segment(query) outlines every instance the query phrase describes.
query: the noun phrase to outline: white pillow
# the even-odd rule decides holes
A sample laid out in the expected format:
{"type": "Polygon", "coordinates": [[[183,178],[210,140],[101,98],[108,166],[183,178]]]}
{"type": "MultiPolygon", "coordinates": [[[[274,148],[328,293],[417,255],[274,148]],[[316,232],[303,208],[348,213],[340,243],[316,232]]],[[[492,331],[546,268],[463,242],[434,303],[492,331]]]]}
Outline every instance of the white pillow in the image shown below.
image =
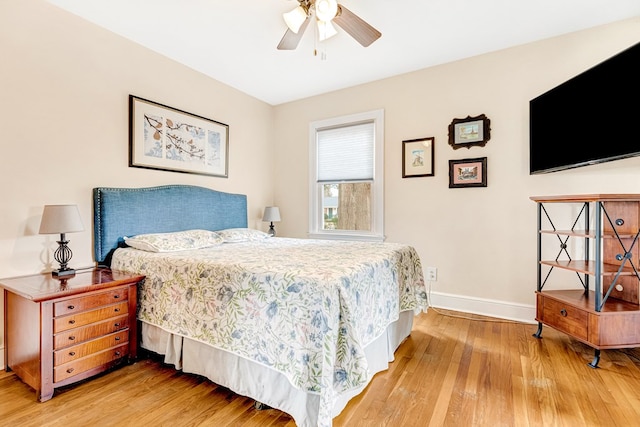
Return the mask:
{"type": "Polygon", "coordinates": [[[177,232],[160,233],[142,234],[131,237],[124,237],[125,243],[129,246],[142,250],[152,252],[169,252],[204,248],[219,245],[224,242],[223,238],[217,233],[213,231],[196,229],[177,232]]]}
{"type": "Polygon", "coordinates": [[[259,230],[247,228],[233,228],[216,231],[223,238],[224,242],[230,243],[262,240],[271,237],[269,234],[259,230]]]}

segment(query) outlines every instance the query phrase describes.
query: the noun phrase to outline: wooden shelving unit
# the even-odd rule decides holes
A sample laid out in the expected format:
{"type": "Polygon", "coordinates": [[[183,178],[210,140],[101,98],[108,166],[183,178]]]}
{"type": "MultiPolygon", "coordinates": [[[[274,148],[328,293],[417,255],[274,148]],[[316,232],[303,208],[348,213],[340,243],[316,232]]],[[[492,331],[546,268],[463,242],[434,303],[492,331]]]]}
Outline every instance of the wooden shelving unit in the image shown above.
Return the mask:
{"type": "Polygon", "coordinates": [[[537,203],[538,256],[537,265],[536,316],[538,329],[534,336],[541,338],[543,324],[568,334],[595,349],[594,359],[589,365],[595,369],[600,361],[600,349],[640,347],[640,253],[638,239],[640,232],[640,194],[590,194],[592,195],[536,196],[530,198],[537,203]],[[553,203],[578,204],[580,209],[570,230],[557,230],[545,206],[553,203]],[[554,269],[572,271],[577,274],[576,283],[567,289],[557,290],[544,290],[545,285],[554,269]],[[557,258],[550,260],[542,258],[544,235],[555,235],[559,246],[557,258]],[[572,259],[568,249],[570,239],[582,239],[584,244],[584,259],[572,259]],[[591,224],[591,212],[595,215],[591,224]]]}

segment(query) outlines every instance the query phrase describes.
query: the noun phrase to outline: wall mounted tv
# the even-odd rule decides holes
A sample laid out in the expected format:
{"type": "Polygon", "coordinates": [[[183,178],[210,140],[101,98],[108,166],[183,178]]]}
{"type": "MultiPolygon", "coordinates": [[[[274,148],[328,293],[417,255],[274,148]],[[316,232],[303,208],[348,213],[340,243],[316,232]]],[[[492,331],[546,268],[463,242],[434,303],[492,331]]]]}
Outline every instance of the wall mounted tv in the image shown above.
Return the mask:
{"type": "Polygon", "coordinates": [[[530,105],[530,174],[546,173],[595,164],[640,155],[640,43],[629,48],[531,100],[530,105]]]}

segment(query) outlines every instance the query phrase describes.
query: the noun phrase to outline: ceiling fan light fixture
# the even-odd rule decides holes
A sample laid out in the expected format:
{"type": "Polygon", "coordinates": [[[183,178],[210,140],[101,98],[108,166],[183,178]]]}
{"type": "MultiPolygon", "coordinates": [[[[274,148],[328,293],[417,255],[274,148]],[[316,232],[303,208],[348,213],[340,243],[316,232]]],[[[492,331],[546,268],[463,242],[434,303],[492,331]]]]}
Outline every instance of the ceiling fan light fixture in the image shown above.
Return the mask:
{"type": "Polygon", "coordinates": [[[315,10],[316,16],[319,21],[329,22],[335,17],[338,11],[338,5],[336,0],[315,0],[315,10]]]}
{"type": "Polygon", "coordinates": [[[304,22],[307,18],[307,13],[303,7],[299,6],[289,12],[283,14],[284,21],[289,29],[293,32],[297,34],[300,28],[304,22]]]}
{"type": "Polygon", "coordinates": [[[381,37],[381,33],[361,18],[342,5],[337,3],[338,0],[297,0],[299,4],[295,9],[283,15],[288,27],[277,48],[281,50],[291,50],[296,49],[307,27],[311,21],[311,16],[315,15],[317,25],[315,35],[322,41],[336,34],[335,24],[357,41],[362,47],[367,47],[381,37]]]}
{"type": "Polygon", "coordinates": [[[318,37],[319,41],[323,41],[337,34],[337,31],[330,21],[325,21],[317,20],[318,33],[318,37]]]}

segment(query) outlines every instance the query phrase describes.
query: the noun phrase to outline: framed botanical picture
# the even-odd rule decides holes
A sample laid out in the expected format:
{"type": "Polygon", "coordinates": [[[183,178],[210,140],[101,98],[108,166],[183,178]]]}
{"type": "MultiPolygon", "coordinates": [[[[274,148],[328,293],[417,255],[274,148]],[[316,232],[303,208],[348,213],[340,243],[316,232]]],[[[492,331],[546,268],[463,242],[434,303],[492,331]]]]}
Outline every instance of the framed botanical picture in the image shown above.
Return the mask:
{"type": "Polygon", "coordinates": [[[228,177],[228,153],[229,125],[131,95],[129,99],[129,167],[136,167],[223,177],[228,177]]]}
{"type": "Polygon", "coordinates": [[[481,158],[463,159],[453,160],[449,160],[449,188],[478,187],[487,187],[487,160],[486,156],[481,158]]]}
{"type": "Polygon", "coordinates": [[[490,121],[484,114],[474,117],[468,116],[463,119],[455,118],[449,126],[449,144],[455,149],[465,147],[468,149],[472,146],[484,146],[490,140],[490,121]]]}
{"type": "Polygon", "coordinates": [[[434,137],[422,138],[402,141],[402,178],[413,177],[417,177],[434,176],[434,137]]]}

